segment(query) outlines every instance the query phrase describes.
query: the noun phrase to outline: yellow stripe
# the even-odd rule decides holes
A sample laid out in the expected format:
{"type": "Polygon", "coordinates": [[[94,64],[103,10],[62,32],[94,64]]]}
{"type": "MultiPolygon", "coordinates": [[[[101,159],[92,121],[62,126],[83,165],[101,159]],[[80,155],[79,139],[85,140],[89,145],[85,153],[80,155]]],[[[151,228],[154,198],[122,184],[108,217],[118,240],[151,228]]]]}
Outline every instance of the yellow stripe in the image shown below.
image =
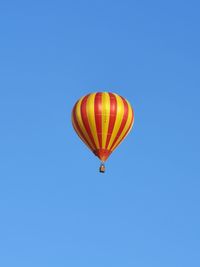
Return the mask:
{"type": "Polygon", "coordinates": [[[122,122],[123,117],[124,113],[124,104],[122,98],[120,97],[116,94],[114,94],[116,98],[117,102],[117,111],[115,123],[114,127],[108,147],[107,149],[109,150],[111,147],[116,137],[122,122]]]}
{"type": "Polygon", "coordinates": [[[102,148],[105,149],[107,137],[109,124],[110,116],[110,98],[108,93],[104,92],[103,94],[102,92],[102,148]]]}
{"type": "MultiPolygon", "coordinates": [[[[129,128],[130,127],[133,114],[131,105],[130,104],[128,101],[126,101],[128,105],[128,117],[125,125],[123,130],[116,143],[112,149],[112,151],[119,145],[128,134],[129,132],[128,132],[125,136],[125,134],[129,128]]],[[[130,131],[132,129],[128,130],[130,131]]],[[[133,126],[133,123],[132,124],[133,126]]]]}
{"type": "Polygon", "coordinates": [[[73,116],[72,117],[72,123],[75,130],[80,139],[84,142],[89,149],[93,151],[92,149],[87,143],[84,139],[84,138],[77,128],[75,124],[73,116]]]}
{"type": "Polygon", "coordinates": [[[88,120],[90,127],[91,132],[94,139],[95,144],[97,149],[99,149],[100,148],[99,143],[98,137],[97,134],[95,119],[94,105],[95,97],[96,93],[91,93],[93,94],[90,94],[87,100],[86,110],[87,114],[88,120]]]}
{"type": "Polygon", "coordinates": [[[76,116],[78,124],[80,128],[83,133],[85,138],[90,145],[93,150],[95,150],[95,149],[90,139],[86,130],[84,126],[84,124],[82,120],[81,111],[81,104],[84,97],[82,97],[77,103],[77,105],[75,111],[76,116]]]}

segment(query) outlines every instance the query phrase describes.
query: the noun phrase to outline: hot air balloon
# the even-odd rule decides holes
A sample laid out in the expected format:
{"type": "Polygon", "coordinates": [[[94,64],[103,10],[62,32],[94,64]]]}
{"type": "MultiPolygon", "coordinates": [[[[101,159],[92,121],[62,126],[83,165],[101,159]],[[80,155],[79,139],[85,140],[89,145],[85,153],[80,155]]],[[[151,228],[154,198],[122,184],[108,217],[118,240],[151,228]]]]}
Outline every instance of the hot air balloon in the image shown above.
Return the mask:
{"type": "Polygon", "coordinates": [[[124,98],[115,93],[105,92],[98,92],[94,93],[91,93],[79,99],[74,106],[72,112],[72,124],[76,132],[80,138],[87,146],[101,161],[101,163],[99,171],[103,173],[105,172],[105,162],[118,145],[123,141],[130,131],[133,125],[134,121],[134,113],[132,108],[129,102],[124,98]]]}

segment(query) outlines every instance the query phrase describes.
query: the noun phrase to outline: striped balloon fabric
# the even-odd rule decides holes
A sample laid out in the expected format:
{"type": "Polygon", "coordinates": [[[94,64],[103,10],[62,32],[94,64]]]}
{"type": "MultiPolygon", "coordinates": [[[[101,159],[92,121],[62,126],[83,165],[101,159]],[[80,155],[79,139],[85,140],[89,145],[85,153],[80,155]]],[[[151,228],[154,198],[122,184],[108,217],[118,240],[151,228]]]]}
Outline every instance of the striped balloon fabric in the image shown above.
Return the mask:
{"type": "Polygon", "coordinates": [[[73,109],[72,114],[72,123],[75,130],[78,135],[82,140],[95,155],[104,163],[108,157],[114,150],[124,139],[130,131],[133,125],[134,119],[134,113],[132,108],[129,102],[124,98],[114,93],[100,92],[92,93],[85,96],[78,100],[73,109]]]}

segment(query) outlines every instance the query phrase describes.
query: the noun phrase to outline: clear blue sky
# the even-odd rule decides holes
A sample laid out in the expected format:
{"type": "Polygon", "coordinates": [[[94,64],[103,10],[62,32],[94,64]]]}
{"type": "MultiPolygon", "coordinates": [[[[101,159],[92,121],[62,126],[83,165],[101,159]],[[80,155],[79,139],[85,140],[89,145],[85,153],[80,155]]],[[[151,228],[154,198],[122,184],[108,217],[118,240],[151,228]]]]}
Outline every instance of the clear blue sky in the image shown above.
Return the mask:
{"type": "Polygon", "coordinates": [[[0,215],[0,266],[5,267],[141,267],[200,267],[200,262],[200,129],[200,32],[199,1],[109,1],[13,1],[5,0],[0,2],[0,215]],[[75,101],[84,94],[98,90],[113,91],[126,97],[132,104],[135,110],[135,128],[125,141],[108,160],[106,175],[98,174],[99,162],[78,139],[71,126],[71,110],[75,101]]]}

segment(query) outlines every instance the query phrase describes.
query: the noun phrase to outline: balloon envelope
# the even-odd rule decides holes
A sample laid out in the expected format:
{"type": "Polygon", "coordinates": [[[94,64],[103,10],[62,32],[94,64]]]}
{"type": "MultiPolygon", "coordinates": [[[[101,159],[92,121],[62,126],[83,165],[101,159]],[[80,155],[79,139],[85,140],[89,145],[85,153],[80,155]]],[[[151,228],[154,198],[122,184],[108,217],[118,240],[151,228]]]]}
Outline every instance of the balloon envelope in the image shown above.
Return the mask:
{"type": "Polygon", "coordinates": [[[133,125],[134,121],[134,113],[132,108],[129,102],[124,98],[114,93],[100,92],[92,93],[82,97],[76,103],[73,109],[72,114],[72,123],[75,130],[78,135],[81,139],[96,156],[102,161],[106,161],[109,156],[115,149],[124,139],[130,131],[133,125]]]}

